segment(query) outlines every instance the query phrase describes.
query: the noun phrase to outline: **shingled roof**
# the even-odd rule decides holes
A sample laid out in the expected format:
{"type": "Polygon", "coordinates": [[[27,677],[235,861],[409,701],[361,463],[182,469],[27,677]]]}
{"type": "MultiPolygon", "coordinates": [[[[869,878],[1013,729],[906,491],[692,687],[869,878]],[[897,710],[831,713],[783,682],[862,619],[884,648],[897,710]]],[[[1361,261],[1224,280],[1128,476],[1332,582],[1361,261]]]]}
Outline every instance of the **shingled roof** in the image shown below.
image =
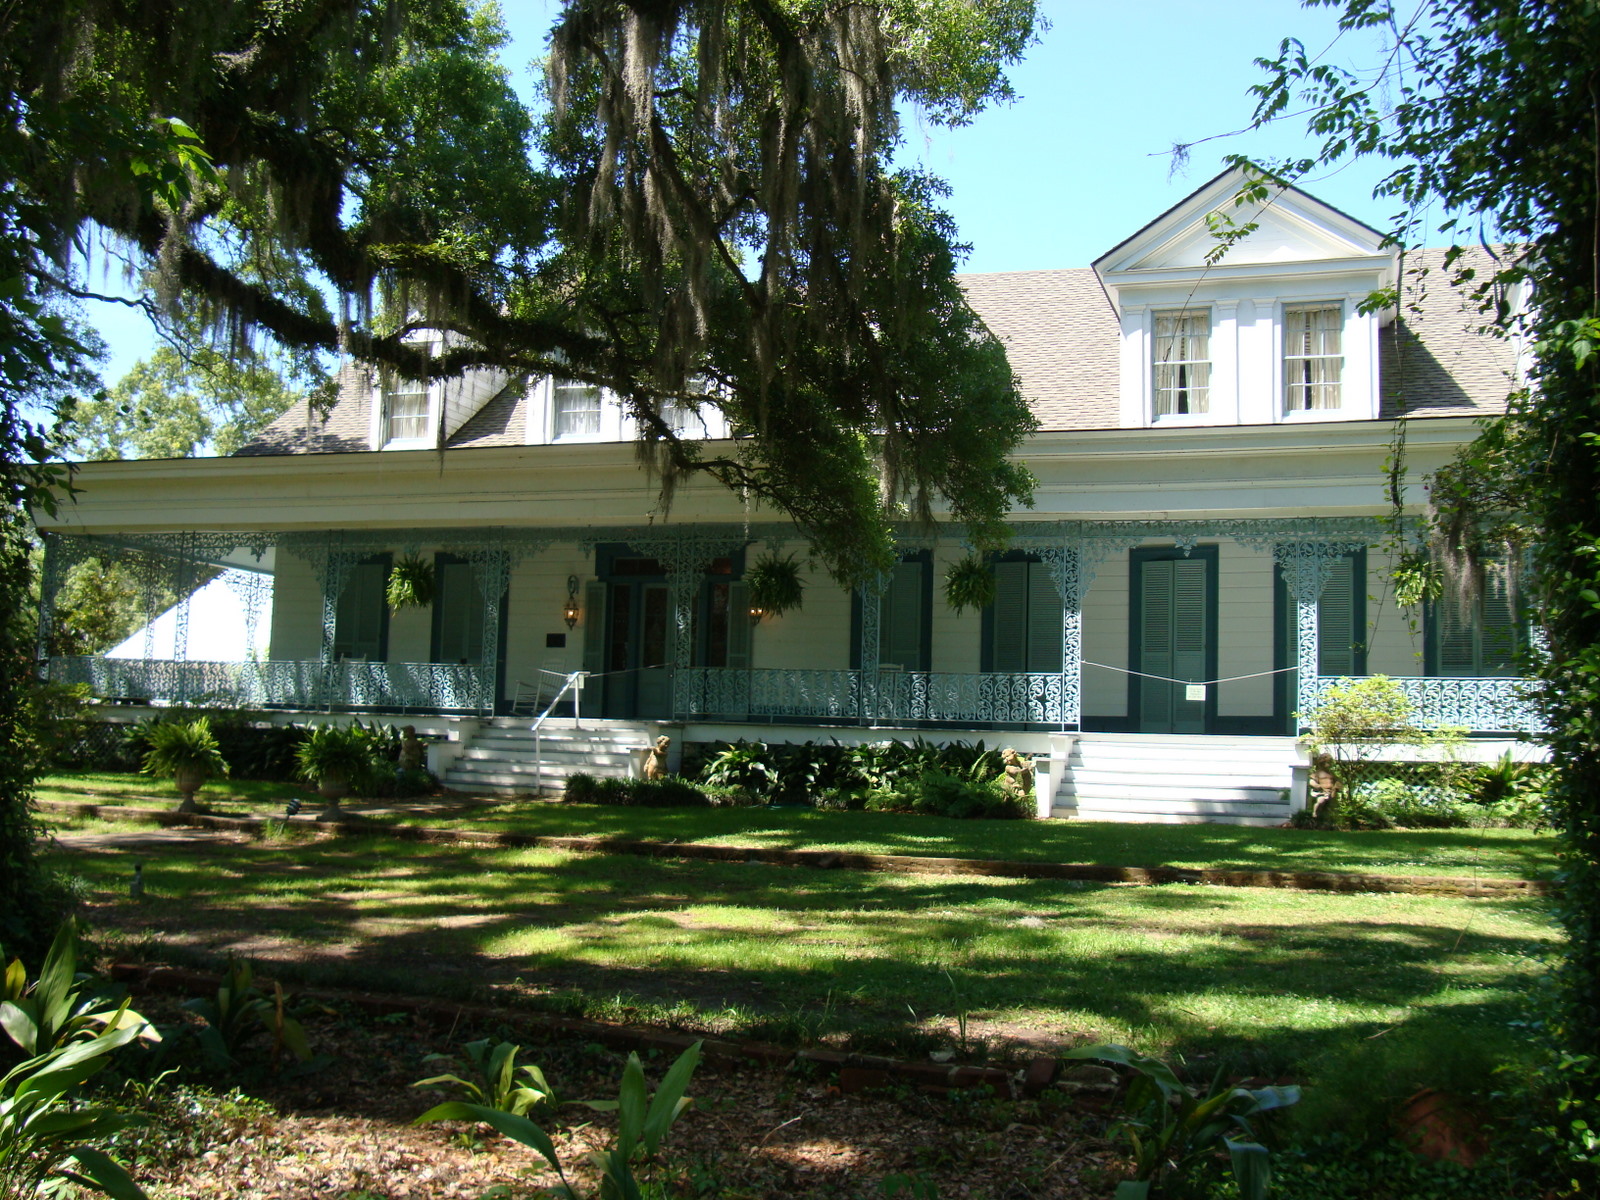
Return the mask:
{"type": "MultiPolygon", "coordinates": [[[[1088,268],[966,275],[960,279],[972,306],[1005,347],[1023,393],[1044,431],[1115,429],[1119,423],[1119,333],[1117,317],[1095,273],[1088,268]]],[[[1461,291],[1451,286],[1442,250],[1410,253],[1406,265],[1406,299],[1401,316],[1383,331],[1380,347],[1382,416],[1444,416],[1501,411],[1516,371],[1517,346],[1484,330],[1484,318],[1461,291]]],[[[237,453],[244,455],[353,452],[369,450],[373,374],[356,364],[342,368],[337,405],[323,418],[301,403],[276,420],[237,453]]],[[[448,448],[522,445],[527,425],[527,389],[512,384],[499,392],[449,438],[448,448]]]]}

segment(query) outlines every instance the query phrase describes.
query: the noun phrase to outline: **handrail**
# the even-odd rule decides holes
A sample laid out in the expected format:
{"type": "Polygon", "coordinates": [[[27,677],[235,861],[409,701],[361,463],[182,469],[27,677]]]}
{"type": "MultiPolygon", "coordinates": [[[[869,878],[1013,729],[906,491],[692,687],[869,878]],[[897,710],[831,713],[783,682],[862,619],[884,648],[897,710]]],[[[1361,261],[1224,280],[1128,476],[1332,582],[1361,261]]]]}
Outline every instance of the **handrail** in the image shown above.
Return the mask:
{"type": "Polygon", "coordinates": [[[543,794],[542,725],[569,689],[574,691],[574,717],[575,729],[581,729],[581,695],[584,681],[590,672],[579,670],[569,674],[547,707],[535,720],[531,728],[535,738],[536,793],[543,794]]]}

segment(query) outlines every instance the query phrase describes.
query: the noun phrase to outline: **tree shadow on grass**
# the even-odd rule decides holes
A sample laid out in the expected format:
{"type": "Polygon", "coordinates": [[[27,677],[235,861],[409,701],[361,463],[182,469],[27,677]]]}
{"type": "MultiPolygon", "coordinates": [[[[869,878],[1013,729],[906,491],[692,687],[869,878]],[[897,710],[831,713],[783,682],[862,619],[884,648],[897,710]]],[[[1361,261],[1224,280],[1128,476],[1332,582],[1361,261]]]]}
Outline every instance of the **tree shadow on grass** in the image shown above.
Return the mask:
{"type": "Polygon", "coordinates": [[[885,1045],[971,1011],[1067,1040],[1110,1034],[1193,1055],[1246,1046],[1257,1065],[1293,1065],[1339,1038],[1372,1035],[1409,1013],[1443,1008],[1469,1026],[1506,1018],[1529,968],[1519,957],[1530,935],[1487,927],[1532,911],[1527,901],[1287,894],[1201,887],[1117,888],[1030,880],[795,871],[767,866],[427,846],[366,838],[298,845],[182,846],[146,867],[150,898],[141,906],[114,900],[127,860],[109,853],[76,854],[71,861],[100,887],[96,918],[128,939],[157,938],[198,960],[234,949],[303,982],[483,999],[501,989],[537,1003],[607,1014],[628,1009],[693,1028],[885,1045]]]}

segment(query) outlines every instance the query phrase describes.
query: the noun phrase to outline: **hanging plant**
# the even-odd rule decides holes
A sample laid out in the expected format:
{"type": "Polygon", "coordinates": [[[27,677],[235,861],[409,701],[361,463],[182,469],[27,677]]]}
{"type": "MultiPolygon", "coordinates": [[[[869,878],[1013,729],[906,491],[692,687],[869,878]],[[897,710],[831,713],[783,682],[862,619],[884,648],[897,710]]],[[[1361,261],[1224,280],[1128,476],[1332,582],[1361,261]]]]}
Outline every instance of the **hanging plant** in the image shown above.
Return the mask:
{"type": "Polygon", "coordinates": [[[433,602],[435,577],[432,563],[413,553],[402,558],[391,567],[386,587],[386,599],[392,613],[408,607],[427,607],[433,602]]]}
{"type": "Polygon", "coordinates": [[[756,560],[745,575],[749,606],[767,616],[780,616],[787,610],[798,610],[802,607],[804,584],[801,575],[801,566],[792,554],[780,557],[771,551],[756,560]]]}
{"type": "Polygon", "coordinates": [[[946,573],[944,587],[946,604],[959,614],[969,608],[980,611],[994,602],[996,595],[996,582],[994,573],[989,564],[977,555],[970,555],[950,565],[946,573]]]}

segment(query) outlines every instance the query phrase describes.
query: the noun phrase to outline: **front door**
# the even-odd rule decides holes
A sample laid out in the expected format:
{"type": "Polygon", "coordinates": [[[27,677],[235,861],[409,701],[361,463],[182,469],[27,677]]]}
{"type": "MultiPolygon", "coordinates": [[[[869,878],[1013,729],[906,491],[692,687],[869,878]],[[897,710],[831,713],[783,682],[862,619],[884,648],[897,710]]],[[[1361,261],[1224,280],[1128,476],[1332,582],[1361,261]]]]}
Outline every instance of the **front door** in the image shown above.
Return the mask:
{"type": "Polygon", "coordinates": [[[672,622],[668,586],[662,581],[620,581],[609,584],[603,691],[603,715],[608,718],[625,719],[668,717],[671,709],[670,631],[672,622]]]}
{"type": "Polygon", "coordinates": [[[1134,559],[1134,671],[1132,691],[1140,733],[1202,734],[1208,732],[1208,715],[1213,709],[1211,691],[1203,682],[1213,676],[1215,623],[1214,603],[1215,547],[1199,547],[1187,558],[1176,551],[1136,551],[1134,559]]]}

